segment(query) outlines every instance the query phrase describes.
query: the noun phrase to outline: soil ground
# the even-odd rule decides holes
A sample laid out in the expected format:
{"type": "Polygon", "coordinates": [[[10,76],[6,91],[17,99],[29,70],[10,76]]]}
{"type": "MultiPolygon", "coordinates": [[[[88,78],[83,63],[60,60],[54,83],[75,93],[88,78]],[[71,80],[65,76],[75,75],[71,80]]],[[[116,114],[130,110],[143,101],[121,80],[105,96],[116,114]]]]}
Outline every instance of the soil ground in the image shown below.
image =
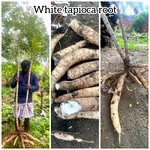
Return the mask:
{"type": "MultiPolygon", "coordinates": [[[[56,113],[54,111],[54,107],[60,104],[53,103],[51,109],[52,107],[51,114],[51,130],[54,131],[59,131],[66,132],[70,134],[74,135],[75,138],[80,138],[84,140],[93,141],[95,142],[91,144],[83,142],[71,141],[66,141],[57,139],[53,136],[51,136],[51,147],[54,148],[99,148],[99,120],[85,119],[79,119],[63,120],[57,117],[56,113]]],[[[84,24],[91,27],[92,28],[96,31],[98,32],[99,30],[99,21],[98,14],[91,15],[85,14],[80,14],[75,16],[69,15],[67,17],[66,23],[70,23],[72,19],[76,18],[84,24]]],[[[56,45],[55,52],[59,50],[70,46],[83,39],[79,36],[74,33],[70,28],[67,33],[60,41],[61,42],[56,45]]],[[[79,4],[86,7],[97,7],[99,6],[98,2],[68,2],[70,3],[69,7],[77,7],[79,4]]],[[[60,91],[57,91],[57,96],[61,95],[64,92],[60,91]]],[[[98,48],[90,44],[86,47],[93,48],[98,48]]],[[[65,74],[64,76],[61,80],[67,79],[66,78],[65,74]]],[[[54,64],[52,60],[52,69],[54,68],[54,64]]]]}
{"type": "MultiPolygon", "coordinates": [[[[103,91],[101,93],[101,147],[104,148],[148,148],[148,94],[144,87],[128,80],[126,80],[124,86],[121,98],[119,105],[119,114],[120,122],[122,129],[121,139],[121,143],[122,144],[118,145],[118,136],[116,131],[115,131],[111,121],[110,112],[110,103],[112,96],[112,94],[108,94],[103,91]],[[127,85],[132,91],[128,91],[126,88],[127,85]]],[[[110,49],[108,48],[102,49],[101,60],[102,69],[101,74],[103,75],[109,72],[115,68],[116,67],[123,66],[122,60],[121,59],[115,48],[114,47],[110,49]]],[[[148,50],[138,51],[140,50],[137,50],[130,52],[134,55],[130,55],[131,63],[135,63],[148,64],[148,50]]],[[[148,73],[149,72],[145,73],[144,77],[148,80],[148,73]]]]}

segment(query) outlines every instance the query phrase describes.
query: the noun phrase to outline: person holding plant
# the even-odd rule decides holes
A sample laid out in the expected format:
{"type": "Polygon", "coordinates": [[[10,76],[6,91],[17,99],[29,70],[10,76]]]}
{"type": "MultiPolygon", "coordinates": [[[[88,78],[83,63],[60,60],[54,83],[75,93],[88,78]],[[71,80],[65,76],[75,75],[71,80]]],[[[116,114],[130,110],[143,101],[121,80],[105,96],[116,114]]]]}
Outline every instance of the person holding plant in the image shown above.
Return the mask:
{"type": "MultiPolygon", "coordinates": [[[[11,83],[11,88],[15,88],[18,81],[18,99],[15,98],[15,103],[18,102],[18,106],[17,111],[18,115],[18,121],[20,125],[21,118],[25,118],[24,123],[24,131],[27,132],[29,131],[29,118],[33,116],[34,116],[34,111],[32,99],[32,93],[38,90],[39,88],[38,79],[36,74],[32,72],[28,71],[30,70],[30,62],[27,60],[23,60],[21,63],[21,65],[22,71],[19,71],[19,77],[17,76],[17,72],[15,73],[11,83]],[[26,103],[27,90],[29,89],[29,93],[27,102],[27,106],[25,107],[26,103]],[[30,74],[30,81],[28,85],[28,80],[30,74]],[[24,114],[24,109],[25,109],[25,113],[24,114]]],[[[18,130],[16,122],[16,107],[14,104],[14,112],[13,114],[15,118],[15,126],[16,130],[18,130]]],[[[16,92],[15,95],[17,94],[16,92]]]]}

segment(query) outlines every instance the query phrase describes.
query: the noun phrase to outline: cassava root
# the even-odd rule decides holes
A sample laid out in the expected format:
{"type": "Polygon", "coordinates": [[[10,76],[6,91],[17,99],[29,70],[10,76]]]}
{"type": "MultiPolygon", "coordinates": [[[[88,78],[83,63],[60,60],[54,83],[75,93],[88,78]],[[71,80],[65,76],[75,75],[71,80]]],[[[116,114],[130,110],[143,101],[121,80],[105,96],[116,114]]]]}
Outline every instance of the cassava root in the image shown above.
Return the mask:
{"type": "Polygon", "coordinates": [[[65,35],[63,34],[56,34],[58,35],[54,35],[56,36],[52,38],[51,43],[51,57],[53,53],[56,45],[60,39],[65,35]]]}
{"type": "Polygon", "coordinates": [[[124,84],[125,76],[126,78],[126,73],[122,74],[119,78],[117,85],[117,86],[113,95],[110,106],[111,113],[111,117],[113,125],[115,129],[119,135],[119,145],[121,141],[121,127],[119,119],[119,115],[118,110],[119,102],[121,97],[122,89],[124,84]]]}
{"type": "Polygon", "coordinates": [[[75,79],[80,77],[91,72],[93,72],[99,70],[99,61],[98,60],[94,60],[96,61],[86,62],[81,64],[69,69],[67,73],[68,77],[71,79],[75,79]]]}
{"type": "Polygon", "coordinates": [[[79,90],[77,90],[72,93],[65,94],[60,96],[56,98],[55,97],[55,102],[65,102],[70,99],[74,98],[78,98],[93,97],[98,97],[99,95],[99,87],[97,86],[94,87],[81,89],[79,90]]]}
{"type": "Polygon", "coordinates": [[[71,53],[77,49],[84,47],[87,42],[85,40],[81,40],[83,41],[80,41],[77,43],[68,47],[57,52],[53,54],[53,59],[55,63],[57,63],[61,60],[59,59],[62,59],[66,54],[71,53]]]}
{"type": "Polygon", "coordinates": [[[99,85],[99,71],[95,71],[97,72],[94,72],[80,78],[70,81],[63,81],[59,83],[58,82],[55,86],[56,90],[71,90],[69,91],[77,89],[81,89],[97,85],[98,83],[99,85]]]}
{"type": "Polygon", "coordinates": [[[78,49],[74,51],[70,54],[70,53],[64,56],[63,59],[62,58],[52,72],[51,79],[51,91],[54,92],[54,86],[67,71],[72,65],[78,62],[85,60],[98,59],[99,57],[99,50],[84,48],[80,48],[82,49],[78,49]]]}
{"type": "Polygon", "coordinates": [[[79,118],[94,119],[99,119],[99,111],[90,111],[80,112],[70,115],[62,115],[61,111],[60,111],[57,113],[58,117],[59,117],[63,119],[68,119],[66,120],[70,119],[74,119],[77,118],[75,119],[79,118]]]}
{"type": "Polygon", "coordinates": [[[86,40],[95,45],[99,46],[99,34],[91,28],[87,26],[82,24],[81,22],[76,19],[73,19],[69,25],[74,31],[76,33],[82,37],[86,40]]]}

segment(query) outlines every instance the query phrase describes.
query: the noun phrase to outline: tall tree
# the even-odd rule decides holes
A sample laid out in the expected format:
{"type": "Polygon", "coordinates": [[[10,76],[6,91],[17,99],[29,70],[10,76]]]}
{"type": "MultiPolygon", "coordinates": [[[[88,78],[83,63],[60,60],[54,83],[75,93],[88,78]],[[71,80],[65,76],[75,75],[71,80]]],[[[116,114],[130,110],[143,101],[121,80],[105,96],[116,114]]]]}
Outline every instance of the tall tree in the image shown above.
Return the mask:
{"type": "Polygon", "coordinates": [[[38,61],[47,60],[49,51],[49,37],[44,24],[43,19],[38,17],[35,13],[32,7],[27,4],[29,3],[9,2],[2,2],[2,55],[9,60],[14,60],[17,56],[16,57],[18,48],[23,56],[24,54],[26,58],[31,56],[29,55],[33,55],[35,57],[32,57],[32,61],[38,61]],[[16,39],[15,36],[19,36],[16,39]]]}

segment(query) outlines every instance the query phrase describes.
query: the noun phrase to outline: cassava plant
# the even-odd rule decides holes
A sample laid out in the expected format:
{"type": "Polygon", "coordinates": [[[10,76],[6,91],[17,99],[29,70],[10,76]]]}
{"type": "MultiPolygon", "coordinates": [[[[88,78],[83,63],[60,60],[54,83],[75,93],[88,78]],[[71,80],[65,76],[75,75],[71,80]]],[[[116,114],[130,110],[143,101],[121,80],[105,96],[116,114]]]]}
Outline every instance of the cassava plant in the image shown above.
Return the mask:
{"type": "Polygon", "coordinates": [[[112,28],[109,23],[107,18],[105,14],[101,14],[101,18],[102,18],[105,25],[111,37],[114,42],[118,52],[124,63],[124,66],[121,67],[116,69],[113,71],[101,77],[101,82],[102,86],[105,84],[108,79],[113,79],[117,80],[118,77],[118,81],[114,92],[113,95],[110,106],[111,112],[111,118],[115,129],[119,135],[119,145],[121,141],[121,125],[120,125],[118,109],[119,103],[121,96],[122,91],[125,79],[127,78],[127,76],[132,78],[133,80],[139,84],[143,85],[146,90],[148,90],[148,84],[147,82],[142,75],[142,73],[145,73],[142,70],[146,70],[148,69],[148,65],[144,64],[131,64],[129,56],[128,46],[127,43],[127,39],[125,31],[124,26],[120,12],[118,5],[118,3],[116,3],[116,4],[118,8],[118,12],[119,20],[122,31],[123,38],[125,47],[125,55],[122,51],[119,45],[112,28]],[[137,70],[140,69],[142,69],[141,70],[137,70]],[[117,78],[114,78],[115,77],[117,78]]]}

